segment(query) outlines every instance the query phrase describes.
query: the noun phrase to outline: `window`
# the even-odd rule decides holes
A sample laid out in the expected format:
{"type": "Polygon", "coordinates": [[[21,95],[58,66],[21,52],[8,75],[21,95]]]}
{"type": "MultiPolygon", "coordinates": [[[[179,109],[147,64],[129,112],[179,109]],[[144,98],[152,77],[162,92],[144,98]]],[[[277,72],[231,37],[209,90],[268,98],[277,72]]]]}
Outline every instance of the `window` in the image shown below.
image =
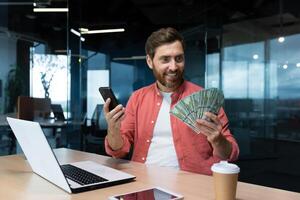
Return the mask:
{"type": "Polygon", "coordinates": [[[68,62],[68,57],[65,55],[38,54],[37,54],[33,54],[32,64],[31,71],[31,82],[32,84],[31,89],[31,93],[33,97],[43,98],[47,97],[51,98],[51,103],[61,104],[64,110],[66,110],[69,90],[70,82],[68,62]]]}
{"type": "Polygon", "coordinates": [[[265,68],[264,59],[264,42],[259,42],[257,43],[247,44],[228,47],[224,48],[224,57],[222,65],[222,81],[223,89],[225,97],[230,98],[264,98],[264,72],[265,68]]]}
{"type": "Polygon", "coordinates": [[[299,54],[300,48],[300,34],[288,36],[283,43],[278,42],[278,40],[274,39],[270,41],[270,59],[272,64],[269,69],[273,71],[271,79],[272,98],[285,99],[295,99],[300,98],[300,78],[299,80],[300,74],[300,58],[299,54]]]}
{"type": "Polygon", "coordinates": [[[220,64],[220,53],[215,53],[211,54],[208,54],[207,57],[207,63],[206,82],[206,86],[204,87],[209,88],[213,87],[215,88],[219,88],[219,82],[220,82],[219,78],[220,72],[219,68],[220,64]]]}
{"type": "Polygon", "coordinates": [[[107,70],[88,70],[87,75],[87,119],[91,119],[97,104],[104,104],[104,102],[98,90],[99,87],[105,87],[109,86],[109,71],[107,70]]]}

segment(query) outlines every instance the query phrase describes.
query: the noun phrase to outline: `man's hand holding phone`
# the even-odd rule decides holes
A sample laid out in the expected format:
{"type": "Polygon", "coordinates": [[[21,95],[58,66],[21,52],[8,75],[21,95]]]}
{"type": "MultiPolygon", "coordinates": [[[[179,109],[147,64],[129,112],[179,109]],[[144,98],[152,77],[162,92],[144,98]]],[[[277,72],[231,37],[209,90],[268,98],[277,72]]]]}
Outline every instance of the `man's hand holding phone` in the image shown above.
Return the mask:
{"type": "Polygon", "coordinates": [[[111,99],[109,98],[107,98],[104,105],[104,112],[105,116],[108,126],[108,131],[107,138],[110,146],[113,150],[117,150],[121,148],[123,145],[123,140],[120,133],[120,129],[121,121],[124,119],[125,115],[125,108],[120,104],[118,105],[110,111],[109,109],[110,107],[111,99]]]}

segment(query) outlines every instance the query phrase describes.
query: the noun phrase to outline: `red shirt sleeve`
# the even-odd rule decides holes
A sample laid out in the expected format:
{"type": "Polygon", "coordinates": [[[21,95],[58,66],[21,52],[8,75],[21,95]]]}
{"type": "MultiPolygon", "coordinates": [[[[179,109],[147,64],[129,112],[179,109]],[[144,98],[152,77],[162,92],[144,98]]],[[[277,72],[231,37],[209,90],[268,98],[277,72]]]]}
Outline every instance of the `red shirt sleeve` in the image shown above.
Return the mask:
{"type": "Polygon", "coordinates": [[[229,158],[228,161],[234,161],[238,159],[239,152],[239,148],[237,143],[235,139],[231,133],[228,127],[229,125],[228,119],[225,113],[223,108],[221,108],[219,112],[218,117],[220,120],[222,124],[222,133],[225,138],[231,143],[232,147],[231,153],[229,158]]]}

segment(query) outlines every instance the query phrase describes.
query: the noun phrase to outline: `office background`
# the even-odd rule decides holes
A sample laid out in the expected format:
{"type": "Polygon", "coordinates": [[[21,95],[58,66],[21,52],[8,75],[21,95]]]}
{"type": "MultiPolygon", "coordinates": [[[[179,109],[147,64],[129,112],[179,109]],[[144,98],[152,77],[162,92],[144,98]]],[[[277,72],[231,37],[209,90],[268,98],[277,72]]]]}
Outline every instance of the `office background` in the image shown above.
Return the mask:
{"type": "MultiPolygon", "coordinates": [[[[300,150],[300,11],[300,3],[295,0],[260,0],[248,1],[226,0],[145,0],[141,1],[135,0],[124,1],[120,0],[105,1],[61,0],[21,1],[0,1],[0,112],[3,116],[17,111],[16,101],[19,95],[43,98],[50,98],[52,103],[61,104],[69,126],[57,132],[64,132],[60,146],[103,154],[103,137],[105,133],[106,125],[101,111],[103,102],[98,92],[98,86],[111,86],[120,101],[124,106],[133,91],[154,81],[152,74],[145,62],[144,44],[148,35],[159,28],[170,26],[177,28],[186,39],[186,67],[185,78],[206,88],[215,87],[222,89],[226,98],[224,107],[230,121],[230,128],[239,143],[241,152],[238,164],[241,168],[241,181],[300,192],[300,150]],[[124,32],[93,34],[84,34],[83,30],[113,29],[124,28],[124,32]],[[68,8],[68,12],[34,12],[33,8],[68,8]]],[[[0,155],[14,154],[18,152],[9,129],[1,128],[0,155]]]]}

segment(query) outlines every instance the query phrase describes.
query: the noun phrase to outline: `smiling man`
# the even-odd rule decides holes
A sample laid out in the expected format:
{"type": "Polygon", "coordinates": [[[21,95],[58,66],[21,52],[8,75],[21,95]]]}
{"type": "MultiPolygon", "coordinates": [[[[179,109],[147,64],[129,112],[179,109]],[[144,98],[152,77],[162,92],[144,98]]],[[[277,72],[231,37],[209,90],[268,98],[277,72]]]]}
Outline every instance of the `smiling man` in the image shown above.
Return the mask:
{"type": "Polygon", "coordinates": [[[200,134],[196,134],[193,130],[169,113],[170,109],[181,99],[193,93],[203,89],[203,88],[190,82],[186,81],[183,77],[185,65],[184,48],[184,41],[182,36],[173,28],[162,28],[157,31],[152,33],[147,40],[145,47],[147,57],[146,60],[156,79],[155,83],[135,91],[129,99],[126,109],[121,105],[109,112],[109,99],[105,102],[104,109],[105,115],[108,125],[108,131],[105,142],[106,152],[114,157],[119,158],[124,157],[130,150],[133,144],[133,151],[132,160],[148,164],[152,164],[180,169],[193,172],[205,174],[212,174],[210,168],[212,164],[221,160],[226,160],[233,161],[237,159],[239,152],[238,145],[228,129],[228,120],[223,109],[216,115],[212,113],[206,113],[207,120],[197,119],[196,126],[200,129],[200,134]]]}

